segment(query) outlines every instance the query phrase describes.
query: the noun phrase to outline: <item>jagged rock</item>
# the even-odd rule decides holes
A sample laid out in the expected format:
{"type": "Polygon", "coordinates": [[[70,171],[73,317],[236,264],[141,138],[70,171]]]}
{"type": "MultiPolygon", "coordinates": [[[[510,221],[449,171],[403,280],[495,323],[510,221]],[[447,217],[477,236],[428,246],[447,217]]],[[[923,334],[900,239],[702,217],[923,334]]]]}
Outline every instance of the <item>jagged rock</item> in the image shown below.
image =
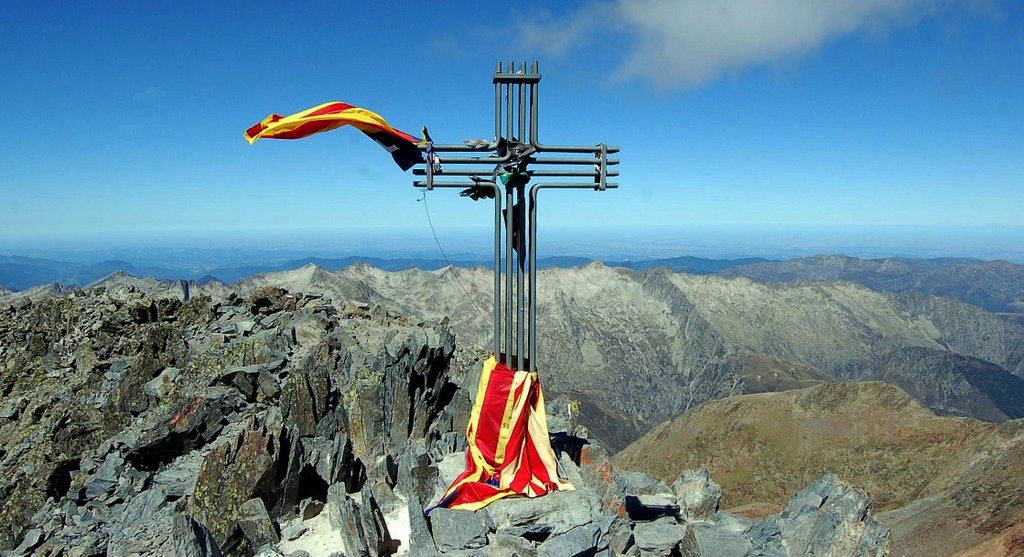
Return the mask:
{"type": "Polygon", "coordinates": [[[243,503],[254,497],[259,497],[273,501],[276,496],[276,472],[282,429],[282,419],[279,411],[273,407],[261,415],[247,418],[241,431],[217,443],[205,458],[199,472],[193,496],[188,505],[189,511],[205,524],[219,544],[225,544],[236,529],[239,510],[243,503]]]}
{"type": "Polygon", "coordinates": [[[175,517],[174,524],[174,545],[175,555],[179,557],[222,557],[221,549],[215,541],[210,531],[192,517],[184,514],[180,514],[175,517]]]}
{"type": "Polygon", "coordinates": [[[640,472],[625,470],[613,472],[613,477],[615,485],[624,493],[634,495],[651,495],[672,493],[672,490],[663,482],[647,474],[640,472]]]}
{"type": "MultiPolygon", "coordinates": [[[[266,544],[277,544],[280,540],[262,498],[253,498],[242,504],[238,511],[238,524],[251,547],[258,548],[266,544]]],[[[284,536],[284,530],[281,535],[284,536]]]]}
{"type": "Polygon", "coordinates": [[[397,542],[392,539],[386,522],[371,488],[367,484],[360,493],[361,501],[358,508],[363,526],[363,531],[366,535],[371,557],[391,555],[397,550],[397,542]]]}
{"type": "Polygon", "coordinates": [[[299,515],[302,520],[309,520],[319,515],[323,510],[326,502],[313,499],[305,499],[300,502],[300,510],[299,515]]]}
{"type": "Polygon", "coordinates": [[[505,529],[543,525],[551,536],[557,535],[593,521],[602,515],[600,498],[591,490],[579,490],[575,491],[556,491],[539,498],[511,497],[493,502],[486,508],[497,529],[505,529]]]}
{"type": "Polygon", "coordinates": [[[408,549],[411,557],[434,557],[437,553],[437,549],[431,533],[426,519],[423,513],[424,511],[420,502],[416,497],[409,497],[407,510],[410,528],[409,545],[408,549]]]}
{"type": "MultiPolygon", "coordinates": [[[[644,493],[644,489],[622,488],[616,478],[616,474],[606,451],[600,443],[592,439],[588,445],[582,448],[578,469],[579,473],[579,483],[599,495],[601,503],[601,508],[605,511],[622,516],[626,515],[624,494],[633,491],[644,493]]],[[[625,479],[629,480],[630,476],[626,474],[625,479]]],[[[647,475],[642,475],[648,479],[647,475]]]]}
{"type": "Polygon", "coordinates": [[[485,511],[478,512],[437,508],[430,513],[430,524],[435,543],[441,552],[448,552],[463,549],[476,549],[486,545],[489,531],[485,518],[485,511]]]}
{"type": "Polygon", "coordinates": [[[683,471],[672,485],[672,490],[677,498],[680,509],[686,519],[691,521],[696,520],[703,520],[709,518],[718,511],[722,495],[720,486],[709,478],[707,467],[699,470],[689,470],[683,471]]]}
{"type": "Polygon", "coordinates": [[[870,500],[863,492],[839,481],[837,477],[830,473],[796,494],[777,519],[783,540],[791,553],[801,555],[829,552],[855,557],[881,555],[891,543],[891,532],[870,516],[870,500]]]}
{"type": "Polygon", "coordinates": [[[778,524],[779,515],[772,515],[753,525],[745,534],[751,545],[750,557],[789,557],[788,551],[784,548],[782,532],[778,524]]]}
{"type": "Polygon", "coordinates": [[[605,537],[615,517],[607,516],[599,519],[592,523],[576,527],[566,532],[550,537],[538,546],[537,550],[538,557],[576,557],[593,554],[608,547],[605,537]]]}
{"type": "Polygon", "coordinates": [[[203,461],[203,456],[197,452],[192,452],[177,458],[158,472],[153,475],[153,486],[159,488],[170,498],[178,498],[193,494],[200,467],[203,461]]]}
{"type": "Polygon", "coordinates": [[[288,541],[294,540],[298,538],[308,531],[308,527],[300,523],[298,524],[293,524],[283,529],[281,533],[281,539],[288,541]]]}
{"type": "Polygon", "coordinates": [[[740,533],[719,525],[706,522],[689,523],[690,530],[694,535],[696,543],[700,551],[699,555],[704,555],[720,557],[746,557],[753,548],[751,542],[740,533]]]}
{"type": "Polygon", "coordinates": [[[634,538],[629,520],[621,516],[614,515],[606,536],[608,549],[612,554],[617,555],[624,554],[628,549],[634,545],[634,538]]]}
{"type": "Polygon", "coordinates": [[[686,524],[676,524],[665,522],[657,521],[636,524],[633,530],[634,541],[641,557],[655,557],[675,555],[680,554],[683,543],[687,536],[688,530],[686,524]]]}
{"type": "Polygon", "coordinates": [[[329,519],[332,527],[339,530],[349,555],[374,557],[390,555],[397,549],[395,541],[391,537],[383,516],[370,488],[366,485],[361,493],[351,496],[345,492],[343,484],[335,484],[328,490],[329,519]]]}
{"type": "Polygon", "coordinates": [[[479,551],[486,557],[506,557],[512,555],[517,555],[520,557],[535,557],[537,554],[537,546],[532,542],[522,537],[502,531],[499,531],[488,535],[488,545],[479,551]]]}
{"type": "Polygon", "coordinates": [[[211,387],[204,390],[203,394],[194,396],[181,403],[159,421],[157,426],[143,434],[139,440],[136,448],[127,455],[127,459],[137,468],[144,470],[155,470],[179,456],[209,443],[220,433],[224,426],[225,418],[237,408],[240,402],[236,392],[222,387],[211,387]]]}
{"type": "Polygon", "coordinates": [[[170,544],[174,526],[173,510],[167,505],[166,495],[162,489],[156,487],[139,494],[130,501],[113,521],[106,551],[109,555],[127,555],[147,552],[156,552],[170,544]]]}
{"type": "Polygon", "coordinates": [[[84,497],[86,500],[95,499],[105,494],[114,488],[118,483],[118,479],[122,474],[125,461],[120,455],[112,454],[107,457],[94,476],[88,482],[85,488],[84,497]]]}
{"type": "Polygon", "coordinates": [[[147,395],[158,401],[166,397],[174,391],[177,379],[182,371],[174,367],[170,367],[163,370],[158,376],[144,384],[144,390],[147,395]]]}
{"type": "Polygon", "coordinates": [[[13,397],[4,401],[0,406],[0,419],[17,420],[28,403],[28,399],[25,397],[13,397]]]}
{"type": "Polygon", "coordinates": [[[328,496],[328,502],[330,509],[329,519],[332,527],[340,532],[347,553],[353,557],[366,557],[370,555],[370,549],[360,516],[359,504],[343,490],[343,484],[334,484],[330,489],[328,496]]]}
{"type": "Polygon", "coordinates": [[[19,546],[14,551],[15,554],[26,554],[39,545],[42,541],[42,530],[37,528],[28,531],[19,546]]]}
{"type": "Polygon", "coordinates": [[[411,498],[415,498],[421,501],[428,501],[434,494],[434,486],[438,480],[438,468],[430,464],[430,458],[422,442],[414,442],[407,446],[398,460],[398,472],[397,485],[400,490],[411,498]]]}

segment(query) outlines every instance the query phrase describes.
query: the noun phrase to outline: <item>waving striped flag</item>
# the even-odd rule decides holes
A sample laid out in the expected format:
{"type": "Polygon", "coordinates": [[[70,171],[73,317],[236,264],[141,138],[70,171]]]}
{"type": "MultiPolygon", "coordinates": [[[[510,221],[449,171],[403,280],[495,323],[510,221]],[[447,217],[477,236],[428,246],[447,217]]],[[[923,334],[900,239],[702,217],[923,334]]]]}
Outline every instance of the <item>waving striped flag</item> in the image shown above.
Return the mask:
{"type": "Polygon", "coordinates": [[[571,484],[559,478],[554,453],[549,440],[543,396],[536,372],[514,371],[499,362],[492,355],[484,364],[475,401],[467,429],[468,450],[466,457],[466,470],[459,475],[443,496],[437,506],[468,510],[477,510],[500,498],[512,495],[535,497],[554,491],[575,489],[571,484]]]}
{"type": "Polygon", "coordinates": [[[298,139],[317,133],[329,131],[347,125],[351,125],[357,128],[391,153],[395,161],[403,170],[407,170],[422,160],[422,155],[417,145],[422,140],[394,128],[379,115],[371,111],[341,102],[331,102],[288,116],[272,114],[259,123],[246,130],[245,138],[250,145],[260,138],[279,139],[298,139]]]}

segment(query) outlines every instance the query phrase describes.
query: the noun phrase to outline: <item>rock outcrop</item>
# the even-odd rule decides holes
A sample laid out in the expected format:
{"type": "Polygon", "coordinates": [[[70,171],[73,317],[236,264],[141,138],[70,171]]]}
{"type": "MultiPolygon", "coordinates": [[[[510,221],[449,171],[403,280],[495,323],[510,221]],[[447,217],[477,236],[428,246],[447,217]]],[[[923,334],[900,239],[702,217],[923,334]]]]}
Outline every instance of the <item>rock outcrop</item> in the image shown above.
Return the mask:
{"type": "Polygon", "coordinates": [[[453,432],[468,416],[469,401],[452,370],[455,340],[444,322],[412,323],[377,306],[340,304],[340,309],[318,295],[294,295],[272,287],[216,303],[200,298],[187,303],[146,298],[129,286],[114,292],[96,288],[72,297],[22,303],[7,308],[2,382],[3,465],[13,472],[0,480],[3,519],[13,527],[0,534],[0,547],[39,554],[116,554],[173,552],[175,542],[233,553],[253,553],[253,544],[280,539],[282,522],[326,505],[332,485],[354,496],[382,485],[387,495],[359,503],[367,508],[393,507],[397,463],[411,442],[428,454],[442,455],[465,446],[453,432]]]}

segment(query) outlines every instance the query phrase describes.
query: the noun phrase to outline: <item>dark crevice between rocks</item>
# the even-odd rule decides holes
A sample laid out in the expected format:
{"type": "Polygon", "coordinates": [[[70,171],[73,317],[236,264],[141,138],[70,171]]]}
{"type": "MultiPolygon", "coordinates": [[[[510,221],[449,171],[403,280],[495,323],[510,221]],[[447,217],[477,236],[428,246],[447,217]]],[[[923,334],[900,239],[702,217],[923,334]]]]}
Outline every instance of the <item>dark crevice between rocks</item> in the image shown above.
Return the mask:
{"type": "Polygon", "coordinates": [[[169,427],[167,433],[129,453],[126,458],[138,470],[153,472],[182,455],[201,448],[216,438],[229,423],[222,407],[203,407],[201,402],[192,401],[182,404],[169,422],[187,427],[182,432],[169,427]]]}
{"type": "Polygon", "coordinates": [[[297,501],[301,501],[305,499],[313,499],[320,502],[326,502],[329,485],[326,480],[319,475],[313,466],[307,463],[303,467],[300,473],[299,483],[297,497],[297,501]]]}
{"type": "Polygon", "coordinates": [[[80,460],[75,459],[59,461],[47,478],[45,493],[47,497],[51,497],[58,500],[64,497],[67,493],[71,485],[72,479],[72,472],[80,470],[80,460]]]}
{"type": "Polygon", "coordinates": [[[345,479],[346,491],[350,494],[361,491],[367,479],[366,470],[365,466],[360,459],[354,458],[350,467],[347,478],[345,479]]]}
{"type": "Polygon", "coordinates": [[[412,373],[409,378],[408,391],[409,405],[407,423],[407,430],[406,435],[410,438],[412,437],[415,421],[415,416],[419,394],[424,390],[424,379],[423,375],[412,373]]]}
{"type": "Polygon", "coordinates": [[[299,440],[293,438],[293,433],[291,429],[287,427],[282,430],[282,434],[280,440],[280,449],[278,462],[276,468],[275,479],[278,485],[284,484],[289,468],[289,459],[292,452],[292,445],[299,440]]]}
{"type": "Polygon", "coordinates": [[[430,407],[430,411],[425,422],[423,434],[425,435],[429,430],[431,426],[437,418],[452,401],[460,388],[455,384],[450,382],[446,382],[439,391],[437,396],[436,403],[430,407]]]}

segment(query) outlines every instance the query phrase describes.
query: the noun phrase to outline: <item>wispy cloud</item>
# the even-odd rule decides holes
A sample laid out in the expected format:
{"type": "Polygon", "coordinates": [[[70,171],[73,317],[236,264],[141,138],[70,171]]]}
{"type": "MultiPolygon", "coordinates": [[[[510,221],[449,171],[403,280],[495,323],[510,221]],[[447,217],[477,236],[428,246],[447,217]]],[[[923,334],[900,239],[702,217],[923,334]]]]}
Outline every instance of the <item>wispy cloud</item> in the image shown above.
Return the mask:
{"type": "Polygon", "coordinates": [[[729,72],[796,57],[814,51],[828,42],[854,33],[883,32],[892,28],[912,24],[951,4],[961,3],[969,5],[980,0],[815,0],[617,0],[603,3],[585,3],[579,11],[557,17],[547,13],[535,14],[520,21],[519,38],[536,49],[555,56],[568,54],[591,43],[622,34],[626,39],[622,46],[622,61],[617,71],[619,78],[645,80],[659,88],[692,87],[712,81],[729,72]]]}

